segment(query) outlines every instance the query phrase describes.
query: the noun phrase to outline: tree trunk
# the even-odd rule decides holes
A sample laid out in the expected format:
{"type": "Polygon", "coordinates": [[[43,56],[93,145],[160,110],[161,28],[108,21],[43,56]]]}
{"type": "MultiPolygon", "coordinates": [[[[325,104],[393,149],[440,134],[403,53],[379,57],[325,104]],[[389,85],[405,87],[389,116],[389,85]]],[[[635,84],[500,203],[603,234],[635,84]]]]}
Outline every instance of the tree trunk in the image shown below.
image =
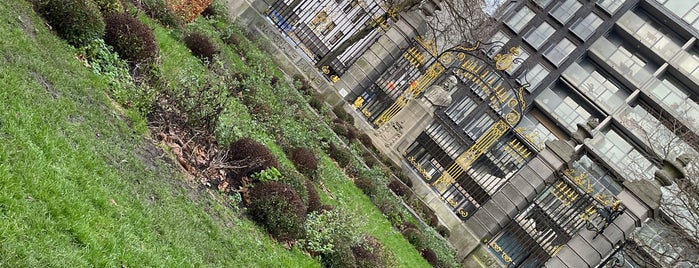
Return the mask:
{"type": "MultiPolygon", "coordinates": [[[[328,65],[331,61],[335,59],[347,50],[351,46],[365,37],[369,34],[380,25],[376,20],[372,20],[370,23],[360,30],[356,32],[351,36],[334,49],[322,57],[315,65],[318,68],[328,65]]],[[[381,20],[387,21],[389,14],[385,13],[381,16],[381,20]]]]}

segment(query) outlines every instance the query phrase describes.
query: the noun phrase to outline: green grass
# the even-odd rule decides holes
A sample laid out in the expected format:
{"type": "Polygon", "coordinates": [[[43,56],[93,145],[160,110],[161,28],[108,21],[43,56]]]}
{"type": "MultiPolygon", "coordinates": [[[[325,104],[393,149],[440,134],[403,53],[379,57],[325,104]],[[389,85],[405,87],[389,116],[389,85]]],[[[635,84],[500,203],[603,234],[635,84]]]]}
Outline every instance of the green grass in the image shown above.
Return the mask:
{"type": "MultiPolygon", "coordinates": [[[[74,58],[75,51],[48,31],[39,17],[34,14],[28,1],[5,1],[0,4],[0,29],[5,35],[0,41],[0,207],[0,267],[79,267],[90,266],[113,267],[176,267],[199,266],[227,267],[318,266],[318,262],[297,250],[287,250],[271,239],[259,228],[239,215],[224,203],[225,198],[209,191],[192,188],[173,164],[132,128],[144,124],[138,117],[128,118],[116,109],[106,94],[105,82],[74,58]]],[[[166,65],[162,68],[177,68],[166,65]]]]}

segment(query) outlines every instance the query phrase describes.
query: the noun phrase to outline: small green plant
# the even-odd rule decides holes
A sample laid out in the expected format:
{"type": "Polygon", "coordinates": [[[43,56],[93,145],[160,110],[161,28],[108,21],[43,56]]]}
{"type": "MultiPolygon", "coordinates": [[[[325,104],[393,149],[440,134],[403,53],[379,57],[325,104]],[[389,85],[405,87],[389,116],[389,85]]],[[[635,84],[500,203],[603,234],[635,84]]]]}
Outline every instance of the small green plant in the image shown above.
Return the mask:
{"type": "Polygon", "coordinates": [[[305,249],[315,254],[327,255],[332,253],[337,250],[338,244],[355,244],[359,239],[360,235],[359,231],[361,228],[357,225],[358,221],[346,213],[339,209],[317,212],[313,212],[308,215],[305,226],[306,237],[301,242],[305,249]]]}
{"type": "Polygon", "coordinates": [[[274,167],[269,167],[269,168],[254,174],[251,177],[255,180],[262,181],[260,182],[271,181],[279,181],[282,177],[281,173],[274,167]]]}
{"type": "Polygon", "coordinates": [[[117,102],[127,108],[132,108],[142,115],[146,115],[151,109],[157,92],[147,84],[144,83],[137,85],[129,73],[127,64],[124,60],[120,59],[116,53],[112,52],[102,39],[97,39],[81,49],[81,53],[86,57],[92,70],[97,74],[106,77],[110,86],[109,89],[112,96],[117,102]]]}
{"type": "Polygon", "coordinates": [[[425,247],[426,245],[425,238],[421,231],[419,229],[415,228],[406,228],[401,232],[404,237],[417,249],[419,250],[425,247]]]}
{"type": "Polygon", "coordinates": [[[106,16],[110,14],[125,12],[125,10],[121,0],[95,0],[95,3],[98,5],[99,9],[103,16],[106,16]]]}
{"type": "Polygon", "coordinates": [[[373,236],[365,234],[357,245],[352,246],[351,248],[356,260],[357,267],[363,268],[386,267],[395,267],[395,259],[385,247],[373,236]]]}
{"type": "Polygon", "coordinates": [[[77,47],[88,45],[94,40],[99,38],[105,33],[105,23],[103,19],[98,6],[93,0],[36,0],[37,11],[42,15],[58,34],[70,44],[77,47]]]}

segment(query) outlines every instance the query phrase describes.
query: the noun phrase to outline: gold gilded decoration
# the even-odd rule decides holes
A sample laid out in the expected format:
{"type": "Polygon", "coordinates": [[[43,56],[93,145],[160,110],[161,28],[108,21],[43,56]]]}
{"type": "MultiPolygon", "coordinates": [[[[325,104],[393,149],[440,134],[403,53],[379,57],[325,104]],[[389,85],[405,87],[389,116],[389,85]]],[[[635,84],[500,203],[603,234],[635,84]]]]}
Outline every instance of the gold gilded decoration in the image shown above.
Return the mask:
{"type": "Polygon", "coordinates": [[[329,66],[327,65],[321,67],[321,71],[325,74],[329,74],[330,72],[329,66]]]}
{"type": "Polygon", "coordinates": [[[334,83],[338,82],[341,79],[336,75],[332,75],[330,78],[331,82],[334,83]]]}
{"type": "Polygon", "coordinates": [[[591,193],[593,189],[592,187],[592,183],[591,183],[587,173],[583,172],[580,172],[582,173],[576,175],[577,172],[573,169],[568,169],[564,171],[564,174],[574,182],[583,190],[588,193],[591,193]]]}
{"type": "Polygon", "coordinates": [[[415,37],[416,42],[419,44],[429,53],[433,56],[436,56],[438,51],[434,39],[427,39],[423,36],[419,36],[415,37]]]}
{"type": "Polygon", "coordinates": [[[440,192],[444,192],[448,186],[454,182],[454,178],[448,173],[450,172],[443,172],[441,176],[434,182],[431,184],[440,192]]]}
{"type": "Polygon", "coordinates": [[[512,261],[511,257],[508,256],[508,253],[507,255],[504,251],[501,256],[504,262],[509,263],[513,262],[512,261]]]}
{"type": "Polygon", "coordinates": [[[492,241],[489,245],[495,252],[500,253],[501,253],[501,256],[502,260],[508,264],[512,262],[512,260],[510,256],[505,252],[503,250],[495,241],[492,241]]]}
{"type": "Polygon", "coordinates": [[[503,54],[498,54],[493,58],[496,62],[495,66],[497,70],[503,71],[507,70],[512,67],[514,58],[520,54],[519,50],[517,47],[514,47],[510,48],[509,53],[503,54]]]}
{"type": "Polygon", "coordinates": [[[449,205],[453,206],[451,207],[456,207],[457,203],[458,204],[453,198],[449,198],[447,201],[449,205]]]}
{"type": "MultiPolygon", "coordinates": [[[[468,217],[469,213],[467,212],[462,208],[458,210],[458,212],[460,216],[466,218],[464,217],[468,217]]],[[[484,242],[487,242],[487,240],[484,240],[484,242]]]]}
{"type": "Polygon", "coordinates": [[[363,111],[362,112],[365,116],[369,117],[373,114],[366,108],[361,110],[363,111]]]}
{"type": "Polygon", "coordinates": [[[420,163],[418,163],[414,157],[410,157],[407,159],[409,163],[415,167],[418,172],[426,179],[424,180],[431,180],[432,176],[422,167],[420,163]]]}
{"type": "Polygon", "coordinates": [[[413,47],[407,50],[402,56],[416,68],[425,63],[426,59],[424,55],[419,51],[417,47],[413,47]]]}
{"type": "Polygon", "coordinates": [[[568,207],[578,199],[579,195],[577,191],[569,186],[568,184],[562,181],[560,181],[552,188],[551,192],[562,204],[568,207]]]}
{"type": "Polygon", "coordinates": [[[505,147],[505,152],[506,152],[510,155],[517,161],[520,163],[524,163],[524,162],[531,154],[531,153],[519,140],[515,139],[512,139],[505,147]]]}
{"type": "Polygon", "coordinates": [[[355,101],[354,101],[352,106],[356,109],[360,108],[363,104],[365,99],[360,96],[358,96],[355,101]]]}
{"type": "Polygon", "coordinates": [[[381,115],[374,121],[374,124],[380,127],[387,122],[394,116],[414,98],[414,96],[417,96],[441,74],[445,69],[442,65],[435,63],[429,67],[426,73],[418,78],[415,82],[410,84],[409,88],[402,93],[390,107],[383,111],[381,115]]]}
{"type": "Polygon", "coordinates": [[[518,127],[514,130],[518,133],[528,141],[528,142],[536,147],[537,151],[539,151],[543,150],[541,138],[540,139],[538,130],[535,130],[531,131],[528,129],[524,127],[518,127]]]}
{"type": "Polygon", "coordinates": [[[445,65],[448,65],[452,63],[454,59],[454,55],[451,53],[445,53],[441,55],[439,59],[440,62],[445,65]]]}

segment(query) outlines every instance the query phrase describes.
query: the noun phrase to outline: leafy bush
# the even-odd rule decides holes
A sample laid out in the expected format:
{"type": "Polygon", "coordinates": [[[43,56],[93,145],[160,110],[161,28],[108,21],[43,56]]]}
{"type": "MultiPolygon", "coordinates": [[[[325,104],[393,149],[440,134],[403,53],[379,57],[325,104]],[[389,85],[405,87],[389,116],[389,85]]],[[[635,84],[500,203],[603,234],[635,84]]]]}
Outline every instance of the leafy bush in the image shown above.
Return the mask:
{"type": "Polygon", "coordinates": [[[228,151],[229,159],[243,165],[238,171],[240,175],[249,175],[253,173],[258,172],[271,167],[280,168],[277,160],[270,150],[263,145],[249,138],[243,138],[229,145],[228,151]]]}
{"type": "Polygon", "coordinates": [[[337,244],[334,248],[332,252],[321,255],[321,261],[324,267],[355,267],[357,266],[355,257],[349,244],[337,244]]]}
{"type": "Polygon", "coordinates": [[[376,192],[377,188],[374,182],[370,179],[363,177],[359,177],[354,180],[354,182],[355,186],[362,190],[365,194],[369,196],[373,196],[376,192]]]}
{"type": "Polygon", "coordinates": [[[318,161],[313,153],[310,149],[301,147],[291,150],[290,157],[300,172],[309,176],[315,173],[318,168],[318,161]]]}
{"type": "Polygon", "coordinates": [[[340,244],[355,244],[359,239],[359,233],[360,227],[357,220],[350,215],[341,210],[328,210],[324,211],[310,213],[307,217],[305,227],[306,237],[301,242],[305,249],[312,253],[322,255],[331,253],[337,250],[340,244]]]}
{"type": "Polygon", "coordinates": [[[306,208],[296,191],[288,185],[283,183],[272,181],[256,183],[253,188],[249,190],[249,196],[248,213],[252,219],[267,229],[270,234],[277,239],[283,241],[290,241],[302,237],[304,231],[303,228],[305,217],[306,208]]]}
{"type": "Polygon", "coordinates": [[[396,173],[394,170],[394,175],[396,175],[407,187],[411,188],[413,187],[413,183],[411,179],[401,171],[396,173]]]}
{"type": "Polygon", "coordinates": [[[200,33],[194,32],[184,37],[184,42],[186,46],[190,49],[193,55],[197,57],[206,62],[212,62],[214,57],[219,54],[219,50],[211,40],[206,36],[200,33]]]}
{"type": "Polygon", "coordinates": [[[252,179],[263,182],[266,181],[279,181],[282,177],[281,173],[274,167],[270,167],[268,168],[263,170],[257,173],[251,175],[252,179]]]}
{"type": "Polygon", "coordinates": [[[315,212],[320,212],[322,209],[323,204],[322,204],[319,196],[313,184],[310,180],[306,180],[305,185],[307,193],[307,213],[309,214],[315,212]]]}
{"type": "Polygon", "coordinates": [[[396,179],[392,179],[388,186],[395,194],[401,197],[404,197],[410,193],[410,189],[403,184],[403,183],[396,179]]]}
{"type": "Polygon", "coordinates": [[[404,216],[402,210],[402,205],[397,199],[393,198],[382,198],[379,200],[374,201],[378,208],[391,223],[395,226],[400,226],[404,221],[404,216]]]}
{"type": "Polygon", "coordinates": [[[171,6],[167,4],[166,0],[131,0],[137,5],[151,18],[155,19],[165,26],[170,27],[177,28],[181,28],[184,22],[180,17],[176,15],[171,6]]]}
{"type": "Polygon", "coordinates": [[[438,267],[440,262],[437,255],[432,249],[428,248],[424,248],[420,250],[421,256],[429,263],[433,266],[436,267],[438,267]]]}
{"type": "Polygon", "coordinates": [[[408,240],[415,248],[419,250],[425,247],[426,245],[425,238],[421,231],[419,229],[415,228],[405,228],[401,233],[406,240],[408,240]]]}
{"type": "Polygon", "coordinates": [[[332,128],[333,132],[340,136],[346,137],[348,133],[348,130],[344,123],[334,123],[331,128],[332,128]]]}
{"type": "Polygon", "coordinates": [[[334,143],[330,143],[328,148],[328,152],[329,156],[337,162],[339,166],[344,167],[342,168],[347,167],[347,165],[351,162],[352,158],[351,152],[345,148],[336,146],[334,143]]]}
{"type": "Polygon", "coordinates": [[[309,101],[309,105],[313,108],[318,111],[321,111],[322,109],[325,105],[321,95],[316,93],[312,95],[309,101]]]}
{"type": "Polygon", "coordinates": [[[95,3],[98,5],[99,9],[103,16],[106,16],[110,14],[125,12],[124,6],[122,2],[122,0],[95,0],[95,3]]]}
{"type": "Polygon", "coordinates": [[[186,22],[188,23],[193,21],[211,4],[212,0],[169,0],[168,2],[175,13],[186,22]]]}
{"type": "Polygon", "coordinates": [[[105,23],[103,19],[98,6],[93,0],[37,0],[35,5],[37,12],[43,16],[60,37],[64,39],[70,44],[77,47],[81,47],[90,44],[93,40],[98,39],[105,33],[105,23]]]}
{"type": "Polygon", "coordinates": [[[158,56],[159,50],[152,30],[147,26],[137,19],[125,13],[118,13],[116,14],[111,14],[105,17],[106,28],[104,37],[105,41],[108,45],[112,46],[122,59],[135,63],[150,62],[158,56]]]}
{"type": "Polygon", "coordinates": [[[347,132],[345,136],[348,140],[350,142],[351,142],[357,138],[357,136],[358,130],[352,125],[347,124],[347,132]]]}
{"type": "Polygon", "coordinates": [[[373,236],[366,234],[362,238],[358,244],[351,247],[354,256],[358,267],[366,268],[383,267],[395,267],[395,260],[389,251],[373,236]]]}
{"type": "Polygon", "coordinates": [[[294,83],[298,91],[303,92],[301,93],[308,94],[312,92],[310,91],[312,88],[309,81],[306,78],[299,74],[295,74],[293,77],[294,83]]]}
{"type": "Polygon", "coordinates": [[[355,124],[354,123],[354,118],[350,114],[345,111],[343,104],[340,104],[332,108],[333,113],[339,118],[351,125],[355,124]]]}
{"type": "Polygon", "coordinates": [[[116,53],[112,52],[102,39],[96,39],[91,44],[81,48],[81,52],[88,60],[93,71],[98,74],[107,78],[111,95],[117,102],[127,108],[132,108],[142,115],[146,115],[151,109],[155,99],[156,91],[147,84],[143,83],[137,85],[129,72],[128,65],[124,60],[120,59],[116,53]]]}

